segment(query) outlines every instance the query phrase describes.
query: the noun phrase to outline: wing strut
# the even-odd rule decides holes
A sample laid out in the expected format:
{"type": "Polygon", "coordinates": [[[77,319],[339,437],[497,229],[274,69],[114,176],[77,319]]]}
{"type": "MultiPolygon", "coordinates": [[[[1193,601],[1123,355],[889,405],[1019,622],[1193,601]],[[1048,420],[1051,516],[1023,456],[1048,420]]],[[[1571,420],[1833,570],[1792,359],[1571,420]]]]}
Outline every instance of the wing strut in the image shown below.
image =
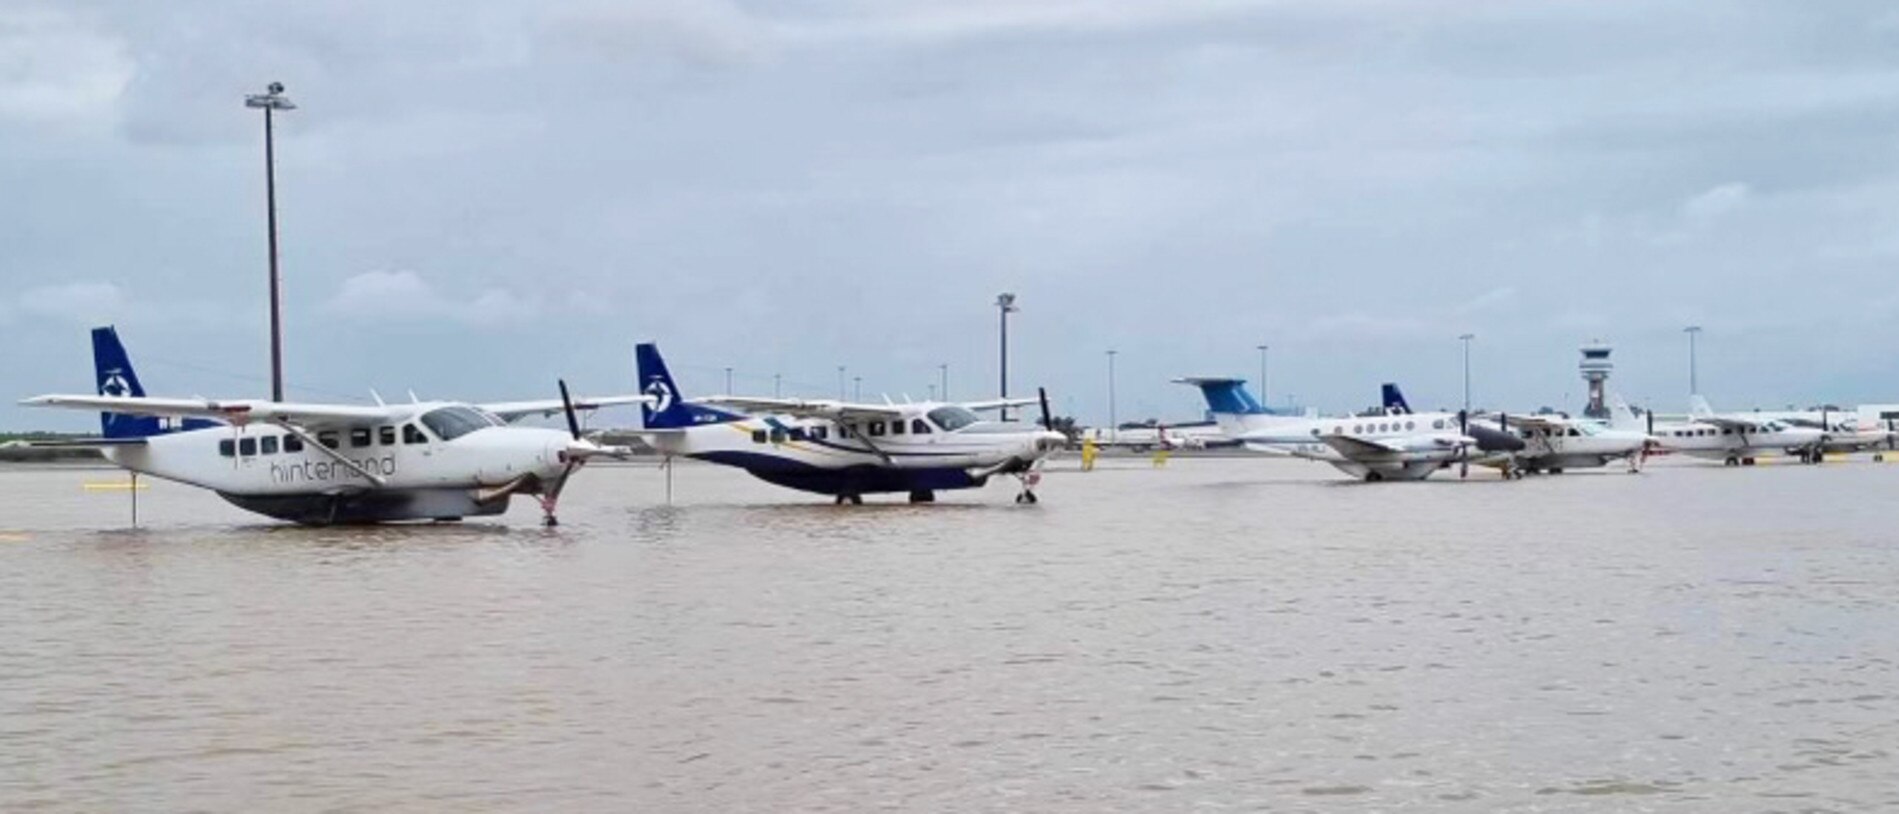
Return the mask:
{"type": "Polygon", "coordinates": [[[893,459],[876,445],[869,440],[868,436],[858,432],[854,428],[850,434],[864,444],[870,451],[876,455],[886,464],[894,464],[893,459]]]}
{"type": "Polygon", "coordinates": [[[276,425],[301,439],[307,447],[315,449],[327,456],[337,463],[363,477],[379,488],[387,488],[387,481],[379,475],[371,473],[321,442],[301,428],[284,421],[271,421],[276,425]]]}

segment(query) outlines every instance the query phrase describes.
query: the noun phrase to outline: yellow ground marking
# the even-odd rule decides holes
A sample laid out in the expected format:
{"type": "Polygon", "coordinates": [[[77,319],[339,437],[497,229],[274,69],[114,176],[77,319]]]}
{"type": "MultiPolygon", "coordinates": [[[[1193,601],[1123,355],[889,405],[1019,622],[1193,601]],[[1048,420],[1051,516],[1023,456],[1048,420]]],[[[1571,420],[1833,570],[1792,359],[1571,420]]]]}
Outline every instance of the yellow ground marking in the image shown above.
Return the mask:
{"type": "Polygon", "coordinates": [[[134,489],[142,491],[150,488],[150,483],[140,482],[135,485],[128,482],[87,482],[83,484],[84,491],[128,491],[134,489]]]}

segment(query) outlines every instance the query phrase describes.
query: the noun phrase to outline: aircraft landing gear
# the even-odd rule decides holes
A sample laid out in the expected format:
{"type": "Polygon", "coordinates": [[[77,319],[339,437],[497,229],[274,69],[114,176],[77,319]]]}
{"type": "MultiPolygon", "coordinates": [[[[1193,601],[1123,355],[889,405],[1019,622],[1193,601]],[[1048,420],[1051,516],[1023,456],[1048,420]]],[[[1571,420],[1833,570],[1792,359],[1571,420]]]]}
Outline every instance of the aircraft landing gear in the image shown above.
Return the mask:
{"type": "Polygon", "coordinates": [[[1756,459],[1752,457],[1745,457],[1741,459],[1741,465],[1746,466],[1752,466],[1756,465],[1756,459]]]}
{"type": "Polygon", "coordinates": [[[909,495],[909,502],[913,504],[926,504],[935,502],[935,496],[933,490],[912,490],[909,495]]]}
{"type": "Polygon", "coordinates": [[[835,497],[834,505],[863,505],[863,499],[860,494],[840,494],[835,497]]]}
{"type": "Polygon", "coordinates": [[[558,499],[559,490],[555,489],[538,497],[544,514],[542,526],[546,528],[553,528],[559,526],[559,522],[555,513],[558,499]]]}
{"type": "Polygon", "coordinates": [[[1729,467],[1740,466],[1740,459],[1734,456],[1730,456],[1724,459],[1723,465],[1729,467]]]}
{"type": "Polygon", "coordinates": [[[1038,469],[1033,469],[1016,475],[1022,485],[1022,491],[1015,497],[1015,502],[1019,504],[1035,504],[1040,502],[1033,489],[1039,484],[1041,476],[1038,469]]]}
{"type": "Polygon", "coordinates": [[[1385,477],[1382,473],[1375,471],[1365,473],[1364,481],[1374,483],[1383,481],[1385,477]]]}

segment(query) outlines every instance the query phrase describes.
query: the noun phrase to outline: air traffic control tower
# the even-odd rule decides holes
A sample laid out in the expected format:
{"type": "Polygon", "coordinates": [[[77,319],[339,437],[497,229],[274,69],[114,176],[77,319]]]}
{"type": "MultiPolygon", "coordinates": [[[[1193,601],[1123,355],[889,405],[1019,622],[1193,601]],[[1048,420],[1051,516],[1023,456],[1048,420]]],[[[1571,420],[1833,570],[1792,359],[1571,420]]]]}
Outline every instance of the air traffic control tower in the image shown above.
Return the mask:
{"type": "Polygon", "coordinates": [[[1588,389],[1588,402],[1583,412],[1586,417],[1598,419],[1609,419],[1611,415],[1606,399],[1606,384],[1614,364],[1610,361],[1611,347],[1599,340],[1593,340],[1580,348],[1582,356],[1579,369],[1588,389]]]}

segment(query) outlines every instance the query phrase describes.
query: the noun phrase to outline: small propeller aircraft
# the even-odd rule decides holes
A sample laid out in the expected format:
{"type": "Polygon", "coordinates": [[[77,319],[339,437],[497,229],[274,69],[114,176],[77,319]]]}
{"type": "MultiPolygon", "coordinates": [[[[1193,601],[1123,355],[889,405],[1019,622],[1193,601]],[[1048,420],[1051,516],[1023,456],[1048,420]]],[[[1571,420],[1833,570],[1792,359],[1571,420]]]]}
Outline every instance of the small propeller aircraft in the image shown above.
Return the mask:
{"type": "Polygon", "coordinates": [[[1784,453],[1798,456],[1803,461],[1817,462],[1823,457],[1825,446],[1830,440],[1828,431],[1810,427],[1795,426],[1779,419],[1745,414],[1715,414],[1705,398],[1697,395],[1692,398],[1689,421],[1656,424],[1651,413],[1649,434],[1655,436],[1661,450],[1721,461],[1728,466],[1754,465],[1759,456],[1784,453]]]}
{"type": "Polygon", "coordinates": [[[92,331],[98,395],[43,395],[20,402],[25,405],[101,411],[102,437],[60,444],[99,448],[112,462],[131,471],[210,489],[238,507],[277,519],[308,525],[377,523],[412,520],[447,520],[503,514],[514,494],[538,496],[547,526],[557,525],[555,511],[560,492],[577,469],[594,457],[627,455],[629,449],[598,445],[582,436],[576,411],[652,401],[645,395],[573,400],[563,380],[558,400],[479,404],[419,400],[406,404],[353,405],[147,397],[114,328],[104,327],[92,331]],[[567,431],[508,425],[516,418],[566,414],[567,431]]]}
{"type": "Polygon", "coordinates": [[[643,392],[655,401],[642,409],[646,437],[659,452],[741,468],[768,482],[798,490],[833,496],[837,504],[861,504],[866,493],[907,493],[911,503],[933,503],[936,491],[982,487],[995,475],[1014,475],[1022,484],[1015,501],[1035,504],[1040,462],[1065,445],[1067,437],[1053,430],[1045,392],[1036,399],[1007,399],[967,403],[864,404],[839,401],[722,396],[685,400],[654,343],[638,344],[635,363],[643,392]],[[976,411],[1038,404],[1043,412],[1041,426],[981,419],[976,411]]]}
{"type": "Polygon", "coordinates": [[[1507,477],[1512,474],[1510,454],[1524,449],[1524,441],[1506,432],[1472,423],[1466,413],[1413,413],[1394,384],[1384,385],[1385,408],[1380,415],[1327,418],[1281,417],[1269,414],[1245,388],[1243,379],[1199,377],[1174,380],[1200,388],[1212,414],[1228,435],[1253,451],[1325,462],[1363,481],[1418,480],[1455,463],[1466,469],[1472,463],[1498,466],[1507,477]]]}

